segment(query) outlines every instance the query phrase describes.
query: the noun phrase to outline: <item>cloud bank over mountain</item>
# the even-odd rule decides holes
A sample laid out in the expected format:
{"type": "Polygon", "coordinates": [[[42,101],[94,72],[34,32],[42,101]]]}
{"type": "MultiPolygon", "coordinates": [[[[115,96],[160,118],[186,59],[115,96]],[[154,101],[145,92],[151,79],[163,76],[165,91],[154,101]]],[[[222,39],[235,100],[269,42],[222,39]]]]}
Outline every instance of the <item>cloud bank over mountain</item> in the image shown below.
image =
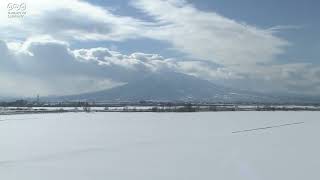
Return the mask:
{"type": "Polygon", "coordinates": [[[132,16],[118,15],[116,11],[87,2],[74,0],[62,1],[44,0],[40,1],[26,1],[28,13],[24,18],[8,19],[6,6],[1,6],[0,25],[0,83],[5,84],[0,93],[4,95],[19,95],[30,96],[38,93],[46,95],[53,94],[59,95],[80,93],[108,89],[135,80],[139,77],[154,73],[178,72],[196,76],[200,78],[238,88],[270,92],[293,92],[303,94],[317,94],[320,89],[320,66],[306,62],[296,63],[285,63],[277,61],[279,56],[286,53],[286,49],[293,44],[278,35],[284,26],[278,26],[263,28],[234,20],[212,11],[203,11],[184,0],[140,0],[127,2],[137,11],[144,14],[148,19],[132,16]],[[134,39],[149,39],[168,43],[171,49],[186,55],[179,57],[172,57],[165,55],[145,53],[143,48],[138,52],[126,54],[121,52],[121,47],[116,51],[103,46],[91,46],[86,44],[109,42],[121,42],[125,43],[134,39]]]}

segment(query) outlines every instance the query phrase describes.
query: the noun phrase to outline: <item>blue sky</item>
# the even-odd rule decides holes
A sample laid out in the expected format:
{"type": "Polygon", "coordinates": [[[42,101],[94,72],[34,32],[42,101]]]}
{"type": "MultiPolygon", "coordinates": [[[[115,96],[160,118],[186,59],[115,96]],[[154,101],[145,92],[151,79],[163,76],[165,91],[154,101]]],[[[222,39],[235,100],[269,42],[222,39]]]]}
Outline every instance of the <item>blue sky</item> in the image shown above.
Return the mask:
{"type": "Polygon", "coordinates": [[[106,1],[100,0],[85,1],[71,0],[58,1],[50,0],[37,1],[33,0],[15,0],[1,1],[0,32],[0,76],[0,83],[8,84],[5,89],[0,90],[0,95],[19,95],[30,96],[36,91],[42,94],[71,94],[105,89],[133,81],[138,77],[156,73],[161,73],[172,71],[196,76],[225,86],[256,91],[278,93],[292,93],[318,95],[320,91],[320,68],[319,64],[320,36],[319,10],[320,2],[313,0],[300,1],[296,0],[284,0],[280,1],[272,0],[244,0],[240,1],[222,0],[199,0],[195,1],[175,0],[110,0],[106,1]],[[18,18],[8,18],[8,3],[27,3],[26,16],[18,18]],[[18,90],[21,83],[25,84],[25,91],[18,90]],[[48,82],[53,81],[59,83],[54,86],[48,82]]]}

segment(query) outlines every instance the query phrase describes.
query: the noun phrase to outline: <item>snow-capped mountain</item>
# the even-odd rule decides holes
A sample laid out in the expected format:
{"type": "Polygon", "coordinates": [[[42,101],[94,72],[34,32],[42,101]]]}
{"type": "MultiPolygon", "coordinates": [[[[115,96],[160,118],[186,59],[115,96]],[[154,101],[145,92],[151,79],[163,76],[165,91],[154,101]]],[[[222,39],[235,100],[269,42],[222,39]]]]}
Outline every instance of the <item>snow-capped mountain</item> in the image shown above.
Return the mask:
{"type": "Polygon", "coordinates": [[[139,101],[143,100],[164,101],[199,101],[222,102],[269,102],[274,101],[277,99],[270,96],[249,92],[237,90],[216,85],[211,82],[192,76],[178,73],[171,73],[167,74],[154,74],[126,84],[107,90],[70,96],[60,97],[64,100],[76,100],[99,101],[139,101]]]}

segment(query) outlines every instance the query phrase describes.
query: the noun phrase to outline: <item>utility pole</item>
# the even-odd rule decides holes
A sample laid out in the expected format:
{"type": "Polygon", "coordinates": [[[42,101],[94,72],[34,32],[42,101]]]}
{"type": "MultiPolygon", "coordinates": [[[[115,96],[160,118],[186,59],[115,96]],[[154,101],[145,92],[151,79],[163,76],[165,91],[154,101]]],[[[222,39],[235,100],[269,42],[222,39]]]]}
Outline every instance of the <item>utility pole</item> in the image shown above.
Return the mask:
{"type": "Polygon", "coordinates": [[[37,99],[36,102],[38,106],[40,103],[40,97],[38,93],[37,95],[37,99]]]}

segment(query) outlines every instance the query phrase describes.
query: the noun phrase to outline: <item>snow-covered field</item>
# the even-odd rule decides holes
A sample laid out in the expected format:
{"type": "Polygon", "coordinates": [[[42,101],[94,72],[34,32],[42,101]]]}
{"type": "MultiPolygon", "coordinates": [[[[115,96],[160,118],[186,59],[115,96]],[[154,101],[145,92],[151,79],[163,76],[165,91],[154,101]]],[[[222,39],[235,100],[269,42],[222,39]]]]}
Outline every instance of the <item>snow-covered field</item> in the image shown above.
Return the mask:
{"type": "Polygon", "coordinates": [[[0,116],[0,180],[7,180],[148,180],[203,180],[207,179],[226,180],[287,180],[320,179],[320,143],[318,139],[320,135],[320,112],[205,112],[203,113],[73,113],[0,116]],[[303,124],[299,124],[242,133],[231,133],[237,131],[285,124],[303,122],[303,124]]]}

